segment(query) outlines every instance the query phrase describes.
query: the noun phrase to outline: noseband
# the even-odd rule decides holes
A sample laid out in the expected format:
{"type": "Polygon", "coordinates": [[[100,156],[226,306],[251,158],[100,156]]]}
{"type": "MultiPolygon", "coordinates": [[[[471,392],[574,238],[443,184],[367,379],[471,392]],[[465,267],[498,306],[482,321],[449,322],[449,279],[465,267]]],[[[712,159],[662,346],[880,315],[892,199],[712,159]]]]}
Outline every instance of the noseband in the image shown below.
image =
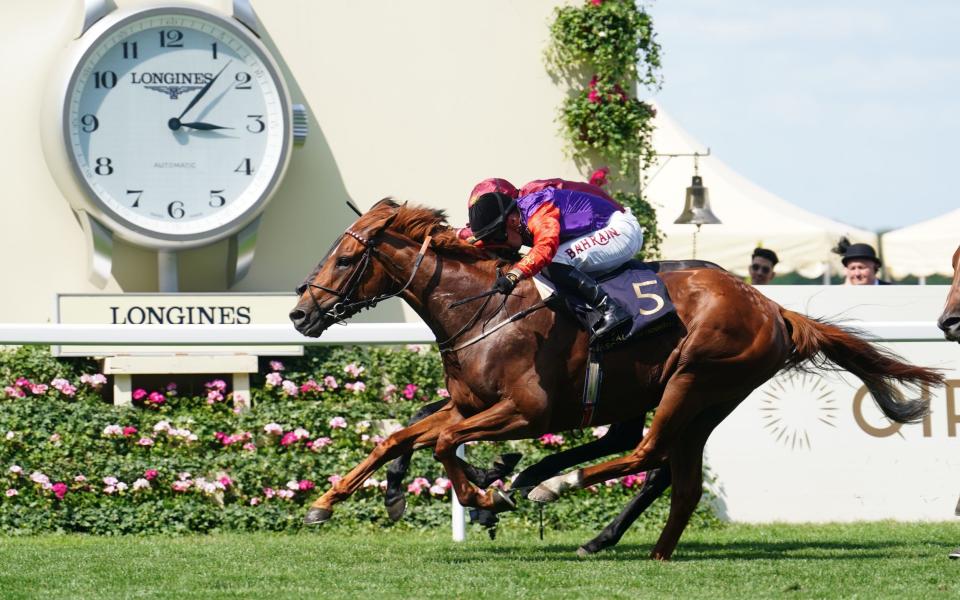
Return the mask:
{"type": "Polygon", "coordinates": [[[427,235],[415,259],[413,268],[410,276],[404,285],[396,291],[388,294],[382,294],[369,299],[350,301],[352,297],[358,288],[367,269],[370,265],[373,253],[380,253],[376,248],[377,240],[367,238],[351,230],[346,230],[345,234],[351,236],[364,246],[364,250],[355,268],[338,291],[309,281],[304,283],[317,310],[336,321],[341,321],[363,310],[371,308],[384,300],[398,296],[406,290],[412,283],[424,258],[427,248],[433,238],[427,235]],[[313,287],[334,296],[340,299],[328,310],[323,312],[312,291],[313,287]]]}

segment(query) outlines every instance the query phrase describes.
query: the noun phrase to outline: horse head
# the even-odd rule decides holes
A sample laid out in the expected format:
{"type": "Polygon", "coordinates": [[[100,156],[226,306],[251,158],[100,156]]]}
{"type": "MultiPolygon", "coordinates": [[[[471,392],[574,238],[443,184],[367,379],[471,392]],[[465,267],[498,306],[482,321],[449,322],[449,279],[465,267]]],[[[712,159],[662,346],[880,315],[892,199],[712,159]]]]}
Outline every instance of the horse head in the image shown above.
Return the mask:
{"type": "Polygon", "coordinates": [[[387,229],[397,216],[399,207],[393,200],[388,198],[380,201],[358,219],[338,238],[316,267],[296,289],[299,299],[289,316],[298,332],[311,337],[318,337],[332,324],[345,320],[360,311],[377,303],[392,280],[387,276],[382,267],[373,257],[382,232],[387,229]]]}
{"type": "Polygon", "coordinates": [[[946,339],[960,342],[960,246],[953,256],[952,262],[954,274],[950,290],[948,294],[944,310],[938,321],[938,326],[944,333],[946,339]]]}

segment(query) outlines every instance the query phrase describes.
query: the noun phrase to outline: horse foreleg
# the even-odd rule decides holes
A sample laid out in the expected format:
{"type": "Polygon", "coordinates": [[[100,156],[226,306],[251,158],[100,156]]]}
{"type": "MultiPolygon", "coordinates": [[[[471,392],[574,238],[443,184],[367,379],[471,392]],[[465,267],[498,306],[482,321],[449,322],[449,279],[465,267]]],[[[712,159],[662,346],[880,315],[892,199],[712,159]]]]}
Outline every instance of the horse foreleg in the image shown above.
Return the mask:
{"type": "Polygon", "coordinates": [[[455,456],[455,449],[463,443],[480,440],[493,441],[525,437],[529,423],[527,419],[517,411],[513,402],[509,400],[502,401],[485,410],[444,429],[437,440],[435,447],[435,458],[442,463],[445,469],[460,503],[465,506],[496,511],[513,509],[513,502],[499,491],[491,489],[485,496],[469,480],[463,467],[465,463],[455,456]]]}
{"type": "Polygon", "coordinates": [[[536,485],[564,470],[585,462],[613,454],[627,451],[635,447],[642,437],[645,415],[629,421],[612,425],[603,437],[579,446],[550,455],[522,471],[513,482],[511,487],[520,491],[524,496],[536,485]]]}
{"type": "Polygon", "coordinates": [[[355,491],[384,463],[402,454],[421,447],[429,447],[435,444],[441,431],[463,418],[452,404],[448,404],[437,412],[412,425],[392,434],[384,441],[377,445],[365,459],[312,504],[305,518],[305,524],[319,523],[328,520],[332,514],[333,505],[345,499],[355,491]]]}
{"type": "MultiPolygon", "coordinates": [[[[391,462],[387,469],[387,487],[384,500],[387,511],[391,520],[396,521],[400,519],[405,511],[406,504],[403,486],[403,480],[408,470],[412,457],[412,450],[406,452],[391,462]]],[[[445,405],[446,401],[442,400],[421,407],[406,424],[410,426],[437,412],[445,405]]]]}
{"type": "Polygon", "coordinates": [[[595,553],[617,544],[623,535],[641,514],[671,485],[671,467],[668,465],[648,472],[642,487],[638,493],[612,522],[606,526],[602,532],[577,550],[577,555],[584,556],[595,553]]]}

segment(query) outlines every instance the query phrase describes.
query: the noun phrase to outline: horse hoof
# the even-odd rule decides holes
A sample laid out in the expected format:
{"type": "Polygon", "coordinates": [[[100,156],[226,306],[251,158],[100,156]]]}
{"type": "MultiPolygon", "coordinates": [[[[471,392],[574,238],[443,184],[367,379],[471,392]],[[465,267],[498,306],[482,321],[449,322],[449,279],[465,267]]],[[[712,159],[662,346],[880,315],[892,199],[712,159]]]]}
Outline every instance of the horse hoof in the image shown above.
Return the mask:
{"type": "Polygon", "coordinates": [[[403,516],[405,514],[406,504],[405,498],[401,496],[400,498],[391,504],[386,504],[386,510],[391,521],[396,522],[400,520],[403,516]]]}
{"type": "Polygon", "coordinates": [[[492,512],[497,513],[507,511],[511,511],[516,509],[516,504],[509,495],[498,489],[491,490],[492,512]]]}
{"type": "Polygon", "coordinates": [[[547,486],[540,484],[530,491],[526,498],[529,500],[540,503],[548,503],[553,502],[559,499],[559,494],[555,492],[547,486]]]}
{"type": "Polygon", "coordinates": [[[582,546],[577,549],[576,554],[578,558],[586,558],[592,556],[593,552],[582,546]]]}
{"type": "Polygon", "coordinates": [[[332,515],[332,510],[320,508],[310,508],[304,519],[304,524],[307,525],[322,523],[330,519],[332,515]]]}

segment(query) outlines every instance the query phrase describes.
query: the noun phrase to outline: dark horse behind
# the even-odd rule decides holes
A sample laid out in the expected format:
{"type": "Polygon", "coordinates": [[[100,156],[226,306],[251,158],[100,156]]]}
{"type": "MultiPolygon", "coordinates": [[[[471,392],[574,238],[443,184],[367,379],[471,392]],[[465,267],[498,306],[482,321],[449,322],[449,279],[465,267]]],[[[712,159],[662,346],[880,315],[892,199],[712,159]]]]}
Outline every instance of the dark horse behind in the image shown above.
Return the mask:
{"type": "MultiPolygon", "coordinates": [[[[369,456],[313,503],[305,521],[318,522],[331,518],[334,505],[348,497],[382,464],[416,448],[433,447],[462,505],[499,511],[512,508],[512,502],[494,489],[482,494],[471,482],[454,448],[468,441],[521,439],[581,427],[581,393],[588,353],[588,335],[568,316],[544,308],[532,282],[524,281],[505,300],[453,306],[456,301],[489,291],[496,276],[497,259],[459,240],[440,211],[383,201],[355,221],[298,290],[299,300],[289,316],[297,329],[307,336],[319,336],[330,326],[387,298],[399,296],[423,318],[441,344],[450,402],[437,412],[396,433],[375,448],[369,456]]],[[[848,330],[786,310],[728,273],[714,269],[687,269],[661,274],[682,324],[659,335],[629,343],[603,354],[604,382],[593,424],[632,422],[656,407],[650,428],[629,454],[549,479],[531,491],[531,499],[553,500],[565,490],[585,487],[616,477],[668,465],[673,492],[668,520],[651,556],[669,559],[701,495],[703,449],[710,432],[752,391],[784,368],[836,365],[860,377],[885,415],[896,422],[914,422],[926,414],[926,402],[905,399],[896,384],[942,384],[939,372],[907,364],[848,330]]]]}

